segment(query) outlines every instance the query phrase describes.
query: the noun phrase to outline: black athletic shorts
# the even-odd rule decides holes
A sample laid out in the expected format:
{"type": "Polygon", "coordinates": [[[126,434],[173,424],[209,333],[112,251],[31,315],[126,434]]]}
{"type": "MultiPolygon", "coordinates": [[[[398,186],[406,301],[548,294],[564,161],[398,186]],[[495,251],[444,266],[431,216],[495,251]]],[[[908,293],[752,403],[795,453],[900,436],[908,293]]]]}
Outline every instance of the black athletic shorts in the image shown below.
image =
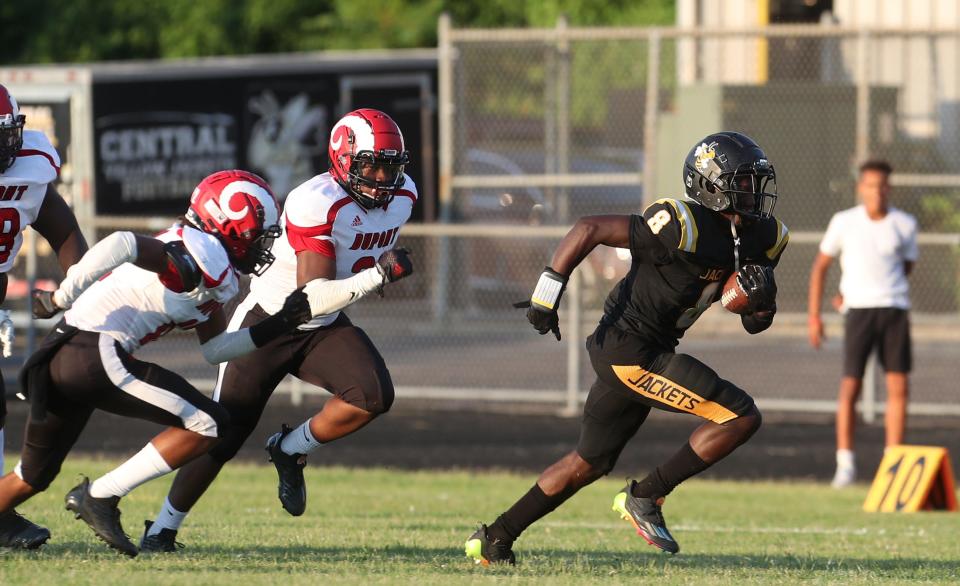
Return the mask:
{"type": "MultiPolygon", "coordinates": [[[[394,389],[390,374],[383,359],[370,339],[361,328],[354,326],[345,314],[341,313],[331,325],[309,330],[298,330],[281,336],[252,352],[221,365],[214,397],[229,412],[231,423],[225,438],[209,454],[217,460],[225,462],[233,457],[256,426],[270,396],[285,376],[289,374],[328,391],[347,403],[369,412],[379,414],[388,411],[394,401],[394,389]]],[[[245,301],[234,311],[228,331],[248,327],[265,319],[269,315],[258,305],[249,308],[245,301]]]]}
{"type": "Polygon", "coordinates": [[[844,377],[863,378],[867,360],[872,350],[877,347],[880,362],[886,372],[907,373],[911,371],[912,361],[909,315],[907,310],[898,308],[854,308],[848,310],[845,317],[844,359],[844,377]]]}
{"type": "MultiPolygon", "coordinates": [[[[35,418],[32,410],[28,418],[20,462],[16,469],[19,476],[37,490],[44,490],[59,472],[62,463],[82,431],[95,408],[125,416],[138,418],[168,426],[184,428],[206,436],[217,437],[226,426],[226,411],[200,392],[179,375],[154,364],[135,359],[114,340],[105,334],[80,331],[59,348],[49,361],[50,386],[46,393],[46,415],[41,421],[35,418]]],[[[42,344],[38,352],[45,351],[42,344]]],[[[54,336],[53,331],[46,342],[54,336]]]]}
{"type": "Polygon", "coordinates": [[[601,325],[587,340],[587,347],[597,378],[585,402],[577,453],[592,465],[606,471],[611,469],[628,441],[634,436],[652,408],[681,413],[688,413],[721,424],[750,413],[754,405],[753,399],[736,385],[719,377],[715,371],[691,356],[654,348],[644,341],[613,326],[601,325]]]}

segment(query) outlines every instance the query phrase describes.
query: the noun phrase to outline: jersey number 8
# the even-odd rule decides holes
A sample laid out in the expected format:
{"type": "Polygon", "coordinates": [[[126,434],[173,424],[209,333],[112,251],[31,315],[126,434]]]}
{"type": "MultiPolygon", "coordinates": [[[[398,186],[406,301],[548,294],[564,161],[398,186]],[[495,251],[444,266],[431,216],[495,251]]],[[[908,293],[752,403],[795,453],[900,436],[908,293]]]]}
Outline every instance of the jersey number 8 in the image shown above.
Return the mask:
{"type": "Polygon", "coordinates": [[[671,216],[667,210],[661,210],[647,220],[647,224],[653,234],[656,235],[671,221],[671,216]]]}
{"type": "Polygon", "coordinates": [[[0,208],[0,263],[6,263],[10,255],[13,251],[15,240],[20,231],[20,215],[18,210],[14,208],[0,208]]]}

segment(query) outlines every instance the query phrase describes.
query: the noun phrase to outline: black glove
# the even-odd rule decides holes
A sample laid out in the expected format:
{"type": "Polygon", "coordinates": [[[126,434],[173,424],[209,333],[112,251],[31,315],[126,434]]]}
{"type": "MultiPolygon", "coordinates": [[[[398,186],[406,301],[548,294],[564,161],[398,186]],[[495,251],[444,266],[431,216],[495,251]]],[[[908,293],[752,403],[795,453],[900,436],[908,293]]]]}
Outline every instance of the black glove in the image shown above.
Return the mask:
{"type": "Polygon", "coordinates": [[[775,304],[769,309],[741,315],[741,321],[744,328],[749,334],[756,334],[764,331],[772,325],[777,309],[775,304]]]}
{"type": "Polygon", "coordinates": [[[51,318],[61,311],[61,308],[56,305],[53,300],[53,292],[38,289],[34,289],[31,294],[32,302],[32,313],[34,318],[41,319],[51,318]]]}
{"type": "Polygon", "coordinates": [[[410,258],[411,254],[409,250],[403,247],[399,247],[387,251],[382,254],[377,262],[378,267],[385,278],[387,282],[394,282],[406,277],[413,273],[413,265],[410,258]]]}
{"type": "Polygon", "coordinates": [[[769,311],[775,307],[777,291],[777,286],[775,282],[773,268],[769,266],[764,266],[752,264],[742,266],[738,273],[738,281],[748,298],[748,313],[764,311],[769,311]]]}
{"type": "Polygon", "coordinates": [[[260,347],[279,336],[292,330],[311,319],[312,315],[308,299],[302,288],[298,288],[289,294],[280,310],[275,314],[250,327],[249,332],[255,346],[260,347]]]}
{"type": "Polygon", "coordinates": [[[558,341],[561,340],[558,313],[559,303],[566,285],[568,278],[558,273],[548,266],[541,275],[536,288],[530,300],[514,303],[515,308],[527,308],[526,316],[528,320],[542,336],[552,331],[558,341]]]}
{"type": "Polygon", "coordinates": [[[304,291],[303,286],[291,292],[285,300],[284,304],[281,309],[276,315],[281,316],[285,325],[291,328],[298,326],[308,321],[312,318],[312,314],[308,298],[304,291]]]}

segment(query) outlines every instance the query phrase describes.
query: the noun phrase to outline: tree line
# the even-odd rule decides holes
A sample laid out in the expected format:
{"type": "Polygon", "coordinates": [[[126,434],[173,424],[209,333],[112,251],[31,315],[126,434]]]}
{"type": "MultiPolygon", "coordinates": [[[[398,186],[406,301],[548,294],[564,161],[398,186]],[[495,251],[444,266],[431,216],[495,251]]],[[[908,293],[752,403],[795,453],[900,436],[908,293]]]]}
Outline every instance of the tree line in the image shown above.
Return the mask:
{"type": "Polygon", "coordinates": [[[5,0],[0,3],[0,27],[7,41],[0,55],[0,65],[88,62],[133,59],[157,59],[304,51],[436,47],[438,15],[449,12],[458,27],[553,27],[559,15],[564,13],[572,26],[671,24],[674,20],[675,0],[607,0],[603,2],[584,0],[315,0],[5,0]]]}

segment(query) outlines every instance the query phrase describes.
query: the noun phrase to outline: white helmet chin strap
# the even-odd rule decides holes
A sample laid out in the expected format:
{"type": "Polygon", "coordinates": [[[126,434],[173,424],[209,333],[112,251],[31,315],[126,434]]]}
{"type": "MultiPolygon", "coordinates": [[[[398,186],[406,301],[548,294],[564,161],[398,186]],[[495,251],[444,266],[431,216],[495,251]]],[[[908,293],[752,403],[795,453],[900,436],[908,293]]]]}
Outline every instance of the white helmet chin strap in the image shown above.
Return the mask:
{"type": "Polygon", "coordinates": [[[735,272],[738,272],[740,267],[739,256],[740,239],[737,231],[735,221],[737,216],[733,215],[730,217],[730,221],[731,233],[733,238],[734,246],[735,268],[735,272]]]}

